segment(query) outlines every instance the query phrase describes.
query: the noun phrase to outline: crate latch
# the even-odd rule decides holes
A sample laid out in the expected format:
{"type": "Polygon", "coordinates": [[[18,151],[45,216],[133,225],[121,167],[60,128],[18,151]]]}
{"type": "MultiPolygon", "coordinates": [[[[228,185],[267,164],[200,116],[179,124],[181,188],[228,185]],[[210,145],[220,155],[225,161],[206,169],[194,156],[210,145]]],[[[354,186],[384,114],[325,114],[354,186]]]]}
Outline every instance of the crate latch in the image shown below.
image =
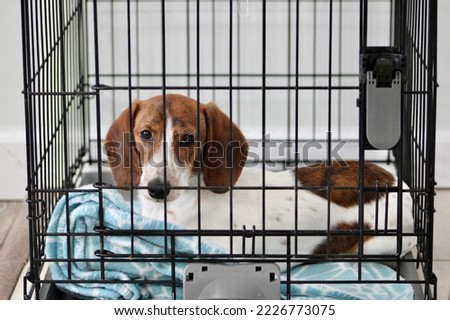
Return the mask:
{"type": "Polygon", "coordinates": [[[280,269],[276,264],[270,263],[241,263],[223,264],[201,263],[192,263],[187,265],[184,271],[183,292],[184,300],[195,300],[199,299],[204,300],[230,300],[276,300],[280,299],[280,290],[281,286],[280,269]]]}
{"type": "Polygon", "coordinates": [[[372,48],[362,59],[362,69],[361,80],[365,83],[366,89],[366,98],[365,102],[366,112],[366,137],[371,146],[377,149],[391,149],[396,146],[401,136],[401,129],[402,87],[405,77],[405,56],[394,52],[394,48],[372,48]]]}

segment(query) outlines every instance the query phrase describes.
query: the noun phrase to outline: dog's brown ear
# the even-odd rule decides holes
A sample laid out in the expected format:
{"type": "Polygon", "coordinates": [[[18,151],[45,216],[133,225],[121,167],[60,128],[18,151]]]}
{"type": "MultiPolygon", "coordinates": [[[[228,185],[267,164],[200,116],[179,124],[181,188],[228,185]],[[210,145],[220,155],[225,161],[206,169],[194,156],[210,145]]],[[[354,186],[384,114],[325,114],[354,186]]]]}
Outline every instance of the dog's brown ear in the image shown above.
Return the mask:
{"type": "Polygon", "coordinates": [[[230,124],[230,118],[219,109],[215,104],[211,102],[201,108],[205,118],[206,128],[206,141],[203,147],[203,177],[206,186],[217,187],[224,187],[222,188],[211,188],[214,193],[224,193],[228,191],[231,186],[235,184],[241,173],[246,161],[248,150],[248,144],[243,134],[235,124],[230,124]]]}
{"type": "MultiPolygon", "coordinates": [[[[135,186],[139,183],[142,171],[139,159],[139,153],[134,143],[134,137],[130,127],[130,110],[126,109],[121,114],[113,123],[109,129],[105,139],[104,149],[107,155],[109,164],[111,168],[114,181],[119,186],[126,187],[135,186]]],[[[133,120],[139,108],[139,101],[134,101],[131,112],[133,120]]]]}

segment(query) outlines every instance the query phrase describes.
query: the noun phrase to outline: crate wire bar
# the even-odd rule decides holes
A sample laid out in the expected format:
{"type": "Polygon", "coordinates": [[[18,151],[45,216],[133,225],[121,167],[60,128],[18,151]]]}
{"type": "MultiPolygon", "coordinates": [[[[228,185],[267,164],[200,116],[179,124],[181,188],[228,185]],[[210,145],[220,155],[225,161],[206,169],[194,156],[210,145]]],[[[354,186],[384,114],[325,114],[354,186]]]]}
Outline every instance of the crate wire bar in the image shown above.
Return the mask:
{"type": "MultiPolygon", "coordinates": [[[[378,281],[382,283],[406,282],[414,286],[417,298],[436,299],[436,278],[433,272],[434,160],[435,156],[437,0],[345,1],[232,1],[170,1],[96,1],[92,0],[42,1],[21,0],[24,78],[24,102],[26,114],[28,218],[29,228],[30,266],[24,286],[24,297],[28,299],[69,298],[55,288],[58,283],[46,270],[50,260],[45,255],[48,224],[59,198],[77,193],[80,185],[94,183],[88,191],[99,195],[99,228],[81,233],[66,232],[50,235],[65,241],[70,252],[75,236],[98,237],[101,243],[94,260],[66,257],[68,275],[74,262],[100,262],[102,275],[100,280],[76,280],[69,276],[68,283],[108,283],[104,266],[111,261],[126,263],[128,255],[142,262],[158,261],[169,264],[172,271],[172,280],[141,280],[146,282],[171,286],[174,299],[179,298],[176,293],[182,282],[175,278],[175,263],[197,261],[217,263],[232,260],[238,262],[254,261],[254,257],[238,255],[176,254],[173,249],[177,237],[189,235],[200,239],[216,234],[230,235],[231,231],[180,230],[142,231],[133,227],[136,188],[132,187],[126,194],[131,206],[131,228],[127,230],[108,230],[104,225],[103,191],[114,189],[103,150],[103,140],[110,124],[134,99],[169,93],[181,93],[203,102],[214,100],[243,130],[250,142],[257,146],[250,160],[262,166],[263,185],[258,187],[265,203],[266,191],[264,169],[278,170],[322,160],[330,164],[337,152],[345,158],[371,161],[396,168],[398,178],[408,183],[409,189],[395,192],[409,192],[413,199],[413,211],[418,242],[417,252],[403,260],[392,256],[374,258],[370,261],[393,262],[397,271],[395,280],[378,281]],[[401,140],[396,146],[388,150],[377,150],[367,142],[364,103],[367,94],[362,62],[367,54],[382,46],[405,57],[401,97],[401,140]],[[165,255],[137,254],[134,247],[136,236],[164,235],[165,255]],[[131,248],[129,255],[114,254],[104,248],[104,239],[112,234],[130,238],[131,248]],[[400,270],[405,262],[414,265],[421,277],[401,279],[400,270]],[[284,144],[283,155],[271,153],[271,146],[284,144]]],[[[270,236],[297,237],[298,229],[278,233],[265,226],[260,230],[232,230],[233,236],[266,238],[270,236]]],[[[264,262],[322,261],[318,256],[298,257],[297,240],[287,253],[265,256],[264,262]]],[[[367,257],[342,256],[332,261],[356,261],[359,265],[358,283],[367,283],[361,277],[361,266],[367,257]]],[[[308,282],[289,278],[283,281],[289,294],[291,285],[308,282]]],[[[65,207],[68,227],[70,220],[69,205],[65,207]]],[[[361,188],[360,193],[372,191],[361,188]]],[[[295,190],[303,188],[296,183],[295,190]]]]}

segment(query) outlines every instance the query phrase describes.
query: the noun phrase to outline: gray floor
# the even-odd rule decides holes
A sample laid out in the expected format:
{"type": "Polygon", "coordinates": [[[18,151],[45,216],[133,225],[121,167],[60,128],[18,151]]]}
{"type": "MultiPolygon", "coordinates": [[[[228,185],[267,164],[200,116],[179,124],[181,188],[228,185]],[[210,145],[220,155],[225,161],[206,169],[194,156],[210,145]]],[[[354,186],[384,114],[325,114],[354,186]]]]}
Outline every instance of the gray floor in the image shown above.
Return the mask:
{"type": "Polygon", "coordinates": [[[0,202],[0,300],[9,299],[15,287],[23,267],[27,260],[29,255],[28,246],[28,226],[26,218],[26,206],[25,202],[0,202]]]}

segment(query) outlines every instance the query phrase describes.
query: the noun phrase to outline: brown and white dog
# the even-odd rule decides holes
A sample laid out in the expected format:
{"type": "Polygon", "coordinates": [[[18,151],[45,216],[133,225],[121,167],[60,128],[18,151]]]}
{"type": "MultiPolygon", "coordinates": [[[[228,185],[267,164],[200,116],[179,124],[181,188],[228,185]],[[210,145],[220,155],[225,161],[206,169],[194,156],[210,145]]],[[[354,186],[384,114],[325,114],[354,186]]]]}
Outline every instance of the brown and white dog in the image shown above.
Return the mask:
{"type": "MultiPolygon", "coordinates": [[[[402,256],[416,246],[415,236],[395,236],[400,218],[401,233],[413,233],[412,200],[407,193],[383,192],[385,186],[392,187],[397,183],[393,175],[380,167],[370,163],[364,163],[364,183],[366,187],[380,187],[378,192],[364,192],[364,223],[359,223],[359,163],[354,161],[343,163],[333,162],[332,166],[313,166],[279,172],[265,171],[264,179],[261,168],[245,167],[248,145],[242,132],[214,103],[202,104],[185,96],[168,94],[134,102],[131,109],[125,110],[111,126],[106,136],[105,147],[115,183],[121,187],[140,186],[138,193],[142,202],[142,215],[176,224],[186,229],[225,230],[272,230],[294,230],[297,235],[297,254],[356,254],[359,248],[358,233],[362,224],[365,230],[374,230],[381,234],[367,233],[364,237],[363,252],[368,255],[389,254],[402,256]],[[327,235],[315,235],[310,233],[333,230],[327,235]],[[398,194],[402,194],[402,207],[398,208],[398,194]],[[337,235],[336,231],[343,231],[345,235],[337,235]],[[262,192],[263,178],[266,191],[262,192]],[[202,187],[199,195],[198,186],[202,187]],[[133,130],[130,134],[130,123],[133,130]]],[[[264,240],[264,254],[287,254],[287,238],[277,236],[273,233],[264,240]]],[[[230,250],[230,237],[213,237],[207,239],[226,249],[230,250]]],[[[246,244],[246,251],[255,250],[256,255],[263,252],[262,236],[255,240],[254,246],[246,244]]],[[[241,237],[233,237],[233,253],[240,253],[243,248],[241,237]]],[[[291,243],[291,254],[296,246],[291,243]]]]}

